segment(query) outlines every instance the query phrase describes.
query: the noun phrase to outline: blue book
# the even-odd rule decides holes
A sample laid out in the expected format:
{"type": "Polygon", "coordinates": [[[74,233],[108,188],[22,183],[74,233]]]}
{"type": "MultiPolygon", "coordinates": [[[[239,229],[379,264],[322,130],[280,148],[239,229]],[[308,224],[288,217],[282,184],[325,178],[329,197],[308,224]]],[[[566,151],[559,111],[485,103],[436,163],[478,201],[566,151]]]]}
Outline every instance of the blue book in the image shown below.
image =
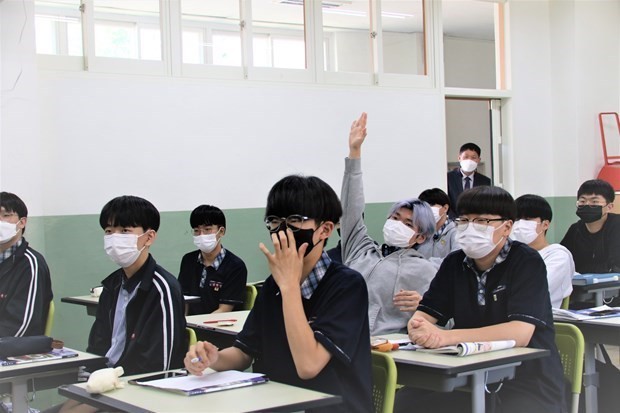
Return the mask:
{"type": "Polygon", "coordinates": [[[589,285],[593,284],[609,282],[620,281],[620,273],[602,273],[598,274],[592,273],[587,274],[576,274],[572,279],[572,285],[589,285]]]}

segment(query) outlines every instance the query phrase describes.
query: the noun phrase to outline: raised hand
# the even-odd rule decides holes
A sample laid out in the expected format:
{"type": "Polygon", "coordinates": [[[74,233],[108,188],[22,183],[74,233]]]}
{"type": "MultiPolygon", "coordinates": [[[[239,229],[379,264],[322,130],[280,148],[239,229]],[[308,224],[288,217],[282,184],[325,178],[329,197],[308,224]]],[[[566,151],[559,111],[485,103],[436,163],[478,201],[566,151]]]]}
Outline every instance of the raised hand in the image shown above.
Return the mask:
{"type": "Polygon", "coordinates": [[[367,131],[366,127],[367,121],[367,114],[363,112],[360,117],[360,118],[354,121],[351,126],[349,138],[349,158],[352,159],[356,158],[360,158],[361,154],[361,147],[367,135],[367,131]]]}

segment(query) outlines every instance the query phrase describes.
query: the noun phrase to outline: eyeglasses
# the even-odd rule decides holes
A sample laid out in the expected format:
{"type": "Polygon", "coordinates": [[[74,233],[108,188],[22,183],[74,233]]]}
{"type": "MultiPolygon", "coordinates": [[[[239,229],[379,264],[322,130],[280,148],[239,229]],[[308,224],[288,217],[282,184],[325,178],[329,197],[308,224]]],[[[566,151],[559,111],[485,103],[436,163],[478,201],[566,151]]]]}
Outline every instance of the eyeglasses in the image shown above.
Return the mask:
{"type": "Polygon", "coordinates": [[[3,212],[5,213],[0,213],[0,221],[3,221],[8,222],[8,221],[12,216],[16,216],[18,214],[13,212],[14,213],[3,212]]]}
{"type": "Polygon", "coordinates": [[[589,200],[579,200],[576,202],[576,206],[579,207],[583,207],[587,206],[592,208],[601,206],[603,207],[607,205],[609,205],[604,201],[600,201],[596,199],[591,199],[589,200]]]}
{"type": "Polygon", "coordinates": [[[287,217],[267,216],[264,221],[267,228],[270,232],[276,231],[285,223],[287,228],[288,228],[293,232],[300,230],[303,223],[311,218],[297,214],[295,214],[287,217]]]}
{"type": "Polygon", "coordinates": [[[456,223],[457,227],[456,227],[458,231],[464,231],[468,227],[469,223],[472,223],[475,230],[482,232],[484,232],[491,222],[506,221],[508,219],[502,218],[491,219],[483,218],[475,218],[471,220],[464,218],[457,218],[453,221],[456,223]]]}

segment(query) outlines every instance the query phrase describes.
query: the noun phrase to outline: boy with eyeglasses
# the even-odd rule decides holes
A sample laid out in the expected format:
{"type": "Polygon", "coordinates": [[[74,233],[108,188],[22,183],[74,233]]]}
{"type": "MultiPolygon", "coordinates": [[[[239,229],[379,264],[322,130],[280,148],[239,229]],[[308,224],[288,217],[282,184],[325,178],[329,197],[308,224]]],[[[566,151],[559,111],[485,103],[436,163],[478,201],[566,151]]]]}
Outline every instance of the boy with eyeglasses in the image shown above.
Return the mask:
{"type": "Polygon", "coordinates": [[[217,207],[209,205],[200,205],[191,212],[190,223],[193,233],[193,241],[198,249],[184,255],[182,259],[178,278],[184,294],[194,296],[199,296],[201,300],[188,306],[188,315],[234,311],[236,306],[242,305],[247,277],[247,268],[242,259],[223,247],[222,240],[226,233],[226,219],[224,213],[217,207]]]}
{"type": "Polygon", "coordinates": [[[511,238],[528,245],[539,252],[544,261],[546,266],[551,304],[553,308],[560,308],[564,298],[570,296],[572,291],[572,279],[575,273],[575,267],[572,256],[569,250],[560,244],[549,244],[546,238],[546,234],[552,219],[552,209],[548,202],[541,196],[530,194],[519,196],[515,201],[517,212],[517,218],[512,229],[511,238]]]}
{"type": "Polygon", "coordinates": [[[273,254],[262,242],[259,246],[267,259],[272,275],[267,278],[243,327],[232,347],[219,350],[209,342],[199,342],[186,354],[185,367],[193,374],[200,375],[208,367],[218,370],[245,370],[253,363],[253,371],[265,374],[272,380],[292,385],[343,396],[344,405],[325,409],[329,411],[372,412],[371,391],[371,367],[367,310],[368,298],[365,282],[359,273],[339,263],[332,261],[323,249],[342,213],[341,205],[333,189],[319,178],[293,175],[284,178],[274,185],[268,195],[265,220],[274,248],[273,254]]]}
{"type": "Polygon", "coordinates": [[[577,208],[576,213],[580,220],[571,225],[561,242],[573,255],[576,271],[580,273],[601,273],[620,272],[620,215],[611,213],[615,196],[614,189],[609,183],[603,180],[595,179],[584,182],[578,190],[577,208]]]}
{"type": "Polygon", "coordinates": [[[25,204],[16,194],[0,191],[0,337],[14,336],[18,337],[44,334],[50,303],[53,297],[51,286],[50,272],[45,260],[41,254],[31,248],[23,236],[27,223],[28,210],[25,204]]]}
{"type": "MultiPolygon", "coordinates": [[[[487,411],[506,412],[564,412],[563,385],[563,371],[554,339],[555,335],[544,261],[536,251],[524,244],[508,239],[516,213],[515,203],[511,195],[500,187],[482,186],[463,193],[457,204],[461,215],[457,219],[457,239],[462,249],[454,252],[446,257],[408,325],[411,342],[430,348],[434,348],[470,341],[514,340],[517,346],[550,350],[550,356],[524,362],[516,368],[515,378],[500,385],[488,386],[486,395],[487,411]],[[455,325],[451,330],[440,329],[437,325],[444,325],[452,317],[455,325]]],[[[426,408],[435,412],[467,411],[462,408],[468,405],[469,394],[460,392],[439,393],[407,388],[398,392],[395,412],[409,411],[414,404],[417,410],[426,408]]]]}
{"type": "Polygon", "coordinates": [[[367,135],[367,114],[363,112],[359,119],[353,122],[349,136],[349,154],[345,161],[345,168],[341,194],[343,210],[341,225],[342,256],[344,264],[360,272],[367,284],[369,296],[369,318],[371,335],[377,335],[402,332],[406,331],[407,322],[415,310],[422,295],[427,289],[438,268],[415,249],[435,234],[435,222],[431,208],[427,203],[415,198],[406,199],[395,203],[390,209],[383,228],[384,243],[381,247],[370,236],[363,216],[365,205],[361,159],[362,146],[367,135]]]}

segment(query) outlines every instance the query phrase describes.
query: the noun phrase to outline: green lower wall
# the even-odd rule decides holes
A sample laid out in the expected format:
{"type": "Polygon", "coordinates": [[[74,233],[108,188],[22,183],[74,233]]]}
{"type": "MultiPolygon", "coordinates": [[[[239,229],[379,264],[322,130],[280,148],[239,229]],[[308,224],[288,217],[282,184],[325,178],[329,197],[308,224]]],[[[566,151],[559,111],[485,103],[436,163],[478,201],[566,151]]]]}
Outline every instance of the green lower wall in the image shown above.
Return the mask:
{"type": "MultiPolygon", "coordinates": [[[[82,350],[86,348],[88,333],[94,318],[87,315],[84,307],[59,302],[61,297],[88,294],[89,288],[96,285],[116,268],[103,252],[103,233],[98,224],[98,215],[66,216],[33,217],[29,218],[26,236],[33,247],[44,254],[51,271],[56,305],[56,314],[53,332],[54,337],[64,340],[68,346],[82,350]]],[[[264,210],[260,208],[225,210],[228,226],[223,245],[244,259],[248,268],[248,281],[263,280],[269,273],[265,259],[258,248],[259,242],[269,242],[268,235],[262,222],[264,210]]],[[[151,251],[157,262],[176,276],[183,253],[194,250],[189,225],[189,212],[162,212],[160,231],[151,251]]],[[[548,237],[551,242],[559,242],[569,225],[576,220],[573,197],[550,198],[555,215],[548,237]]],[[[390,203],[385,203],[367,204],[365,215],[371,236],[382,241],[382,228],[390,203]]],[[[335,232],[328,245],[328,249],[336,245],[338,237],[335,232]]]]}

